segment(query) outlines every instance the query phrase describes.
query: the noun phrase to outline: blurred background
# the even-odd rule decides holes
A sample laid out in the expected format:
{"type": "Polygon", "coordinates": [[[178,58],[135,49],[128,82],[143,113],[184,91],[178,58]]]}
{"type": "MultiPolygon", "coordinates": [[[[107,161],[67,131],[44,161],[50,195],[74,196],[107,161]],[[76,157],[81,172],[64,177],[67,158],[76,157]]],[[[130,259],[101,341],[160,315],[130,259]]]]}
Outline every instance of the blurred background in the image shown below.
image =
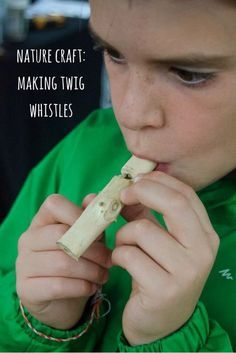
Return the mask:
{"type": "Polygon", "coordinates": [[[88,22],[90,11],[88,2],[77,0],[38,0],[34,1],[24,0],[0,0],[0,222],[3,220],[17,195],[30,169],[60,140],[93,110],[100,107],[106,107],[110,105],[110,99],[107,78],[102,61],[102,55],[92,49],[93,44],[88,31],[88,22]],[[85,91],[71,91],[54,90],[17,91],[17,76],[84,76],[85,91]],[[41,49],[49,49],[82,49],[85,53],[85,59],[84,63],[53,64],[17,63],[16,56],[17,49],[41,49]],[[73,118],[30,118],[29,103],[73,103],[73,118]]]}

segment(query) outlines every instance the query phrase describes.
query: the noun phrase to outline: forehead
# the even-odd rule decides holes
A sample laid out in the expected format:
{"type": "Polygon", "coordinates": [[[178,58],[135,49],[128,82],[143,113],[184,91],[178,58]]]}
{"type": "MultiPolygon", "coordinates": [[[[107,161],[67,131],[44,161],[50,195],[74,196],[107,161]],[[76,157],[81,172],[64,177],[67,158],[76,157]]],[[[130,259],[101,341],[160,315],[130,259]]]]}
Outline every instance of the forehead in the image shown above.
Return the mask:
{"type": "Polygon", "coordinates": [[[91,24],[98,34],[105,40],[121,49],[125,46],[129,45],[133,50],[137,50],[137,47],[152,49],[159,48],[164,51],[167,48],[177,48],[178,45],[185,46],[185,51],[194,46],[200,51],[204,50],[208,47],[212,50],[212,54],[217,54],[226,51],[236,52],[236,2],[216,0],[121,0],[117,1],[105,0],[91,0],[91,24]]]}

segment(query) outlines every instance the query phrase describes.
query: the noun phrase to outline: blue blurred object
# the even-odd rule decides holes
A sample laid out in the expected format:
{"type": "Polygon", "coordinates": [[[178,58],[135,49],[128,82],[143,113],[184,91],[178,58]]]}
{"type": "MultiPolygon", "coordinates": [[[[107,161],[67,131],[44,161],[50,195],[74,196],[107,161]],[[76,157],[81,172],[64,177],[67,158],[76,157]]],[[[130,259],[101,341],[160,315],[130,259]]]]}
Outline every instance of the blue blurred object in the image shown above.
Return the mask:
{"type": "Polygon", "coordinates": [[[25,40],[27,36],[28,32],[28,20],[26,17],[26,11],[29,5],[30,0],[7,0],[6,10],[5,33],[6,37],[11,41],[20,42],[25,40]]]}
{"type": "Polygon", "coordinates": [[[0,48],[3,42],[3,29],[4,25],[5,9],[5,0],[0,0],[0,48]]]}
{"type": "Polygon", "coordinates": [[[38,1],[30,5],[27,10],[26,14],[27,18],[31,19],[40,16],[57,15],[61,15],[67,17],[77,18],[85,20],[88,20],[90,13],[90,7],[88,2],[86,1],[63,0],[38,0],[38,1]]]}

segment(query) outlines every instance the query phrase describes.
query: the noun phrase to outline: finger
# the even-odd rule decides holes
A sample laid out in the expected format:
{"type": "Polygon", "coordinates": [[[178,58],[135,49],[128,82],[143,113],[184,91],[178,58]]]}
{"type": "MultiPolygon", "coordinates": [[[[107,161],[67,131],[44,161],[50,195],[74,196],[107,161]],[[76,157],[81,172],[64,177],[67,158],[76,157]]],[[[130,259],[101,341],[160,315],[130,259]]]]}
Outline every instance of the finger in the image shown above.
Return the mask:
{"type": "Polygon", "coordinates": [[[51,251],[60,249],[56,243],[63,235],[69,228],[69,226],[64,224],[52,224],[46,226],[42,228],[37,228],[30,230],[21,236],[19,240],[18,246],[19,252],[38,251],[51,251]]]}
{"type": "Polygon", "coordinates": [[[51,224],[60,223],[66,224],[70,226],[74,223],[81,214],[82,210],[63,196],[58,194],[53,194],[48,197],[42,205],[32,221],[30,228],[40,227],[51,224]]]}
{"type": "Polygon", "coordinates": [[[134,220],[143,219],[147,219],[160,226],[161,226],[158,221],[151,212],[150,209],[139,203],[140,204],[128,206],[123,207],[121,214],[128,222],[130,222],[134,220]]]}
{"type": "Polygon", "coordinates": [[[33,253],[29,254],[27,258],[25,258],[23,263],[22,259],[18,259],[18,266],[17,266],[19,270],[18,274],[24,278],[45,277],[62,277],[86,280],[98,284],[103,284],[107,281],[108,277],[108,270],[102,267],[83,258],[80,258],[78,262],[68,256],[62,251],[58,250],[53,252],[43,252],[33,253]],[[21,262],[21,267],[19,265],[20,260],[21,262]]]}
{"type": "Polygon", "coordinates": [[[113,264],[121,267],[128,271],[132,277],[139,285],[139,286],[147,291],[148,289],[153,290],[153,288],[161,288],[166,286],[166,282],[170,279],[170,274],[167,272],[139,249],[134,246],[129,246],[125,245],[125,246],[116,247],[113,252],[112,257],[113,264]]]}
{"type": "Polygon", "coordinates": [[[155,182],[152,180],[142,179],[121,192],[121,200],[124,204],[129,205],[140,203],[162,214],[169,232],[173,236],[186,248],[191,248],[200,244],[204,238],[205,242],[206,240],[205,232],[195,212],[192,208],[187,198],[179,192],[163,184],[155,182]]]}
{"type": "Polygon", "coordinates": [[[85,209],[97,195],[94,193],[90,193],[92,194],[89,194],[83,199],[82,204],[82,208],[85,209]]]}
{"type": "MultiPolygon", "coordinates": [[[[19,241],[19,251],[24,252],[31,250],[32,251],[51,251],[59,249],[57,242],[65,233],[69,228],[69,226],[62,224],[52,224],[54,225],[49,225],[42,228],[37,228],[24,234],[24,237],[21,237],[19,241]]],[[[111,251],[101,242],[96,242],[92,244],[83,256],[89,258],[87,259],[92,260],[96,263],[99,263],[105,267],[107,266],[106,261],[109,256],[111,251]]],[[[98,239],[103,237],[103,233],[98,239]]]]}
{"type": "Polygon", "coordinates": [[[199,220],[207,232],[212,232],[212,226],[207,212],[204,206],[196,193],[192,188],[181,181],[165,173],[157,171],[155,171],[140,177],[158,182],[159,182],[183,194],[189,201],[192,207],[198,216],[199,220]]]}
{"type": "Polygon", "coordinates": [[[135,246],[139,248],[143,251],[153,260],[168,272],[173,274],[178,273],[180,269],[185,269],[187,264],[188,258],[186,255],[186,249],[165,231],[152,222],[146,219],[142,219],[129,223],[124,226],[117,232],[116,239],[116,246],[130,245],[135,246]]]}
{"type": "Polygon", "coordinates": [[[88,281],[80,279],[67,278],[59,277],[37,277],[39,278],[27,279],[24,283],[24,290],[19,289],[20,292],[26,293],[27,298],[34,298],[34,303],[38,303],[58,299],[63,299],[83,297],[94,295],[97,290],[100,287],[88,281]]]}
{"type": "Polygon", "coordinates": [[[96,264],[105,268],[110,268],[111,266],[111,260],[110,262],[112,251],[108,248],[102,242],[96,241],[89,247],[83,255],[82,257],[96,264]]]}

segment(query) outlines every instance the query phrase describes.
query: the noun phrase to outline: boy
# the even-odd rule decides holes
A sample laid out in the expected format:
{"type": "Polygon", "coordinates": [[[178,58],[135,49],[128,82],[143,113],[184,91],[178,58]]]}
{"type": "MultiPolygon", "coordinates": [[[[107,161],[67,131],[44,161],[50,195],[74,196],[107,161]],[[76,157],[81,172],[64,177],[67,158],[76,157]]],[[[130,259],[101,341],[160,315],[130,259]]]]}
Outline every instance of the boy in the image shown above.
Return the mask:
{"type": "Polygon", "coordinates": [[[135,0],[131,1],[91,0],[91,13],[90,27],[98,49],[102,49],[110,81],[112,100],[116,121],[111,110],[95,112],[63,141],[33,170],[7,219],[1,229],[2,273],[0,303],[2,341],[1,350],[56,351],[231,351],[236,344],[235,317],[235,284],[236,268],[233,249],[236,243],[236,184],[226,176],[236,168],[236,109],[235,96],[236,74],[236,6],[233,1],[209,0],[135,0]],[[121,199],[126,206],[122,214],[127,223],[121,219],[107,230],[105,244],[99,240],[92,245],[77,263],[57,248],[56,242],[81,213],[94,196],[83,197],[92,191],[97,193],[120,168],[130,156],[129,152],[139,157],[157,162],[156,171],[140,176],[134,184],[121,193],[121,199]],[[111,305],[109,313],[104,300],[101,306],[101,318],[92,322],[90,298],[102,287],[111,305]],[[16,278],[13,269],[17,254],[16,246],[19,237],[16,278]]]}

